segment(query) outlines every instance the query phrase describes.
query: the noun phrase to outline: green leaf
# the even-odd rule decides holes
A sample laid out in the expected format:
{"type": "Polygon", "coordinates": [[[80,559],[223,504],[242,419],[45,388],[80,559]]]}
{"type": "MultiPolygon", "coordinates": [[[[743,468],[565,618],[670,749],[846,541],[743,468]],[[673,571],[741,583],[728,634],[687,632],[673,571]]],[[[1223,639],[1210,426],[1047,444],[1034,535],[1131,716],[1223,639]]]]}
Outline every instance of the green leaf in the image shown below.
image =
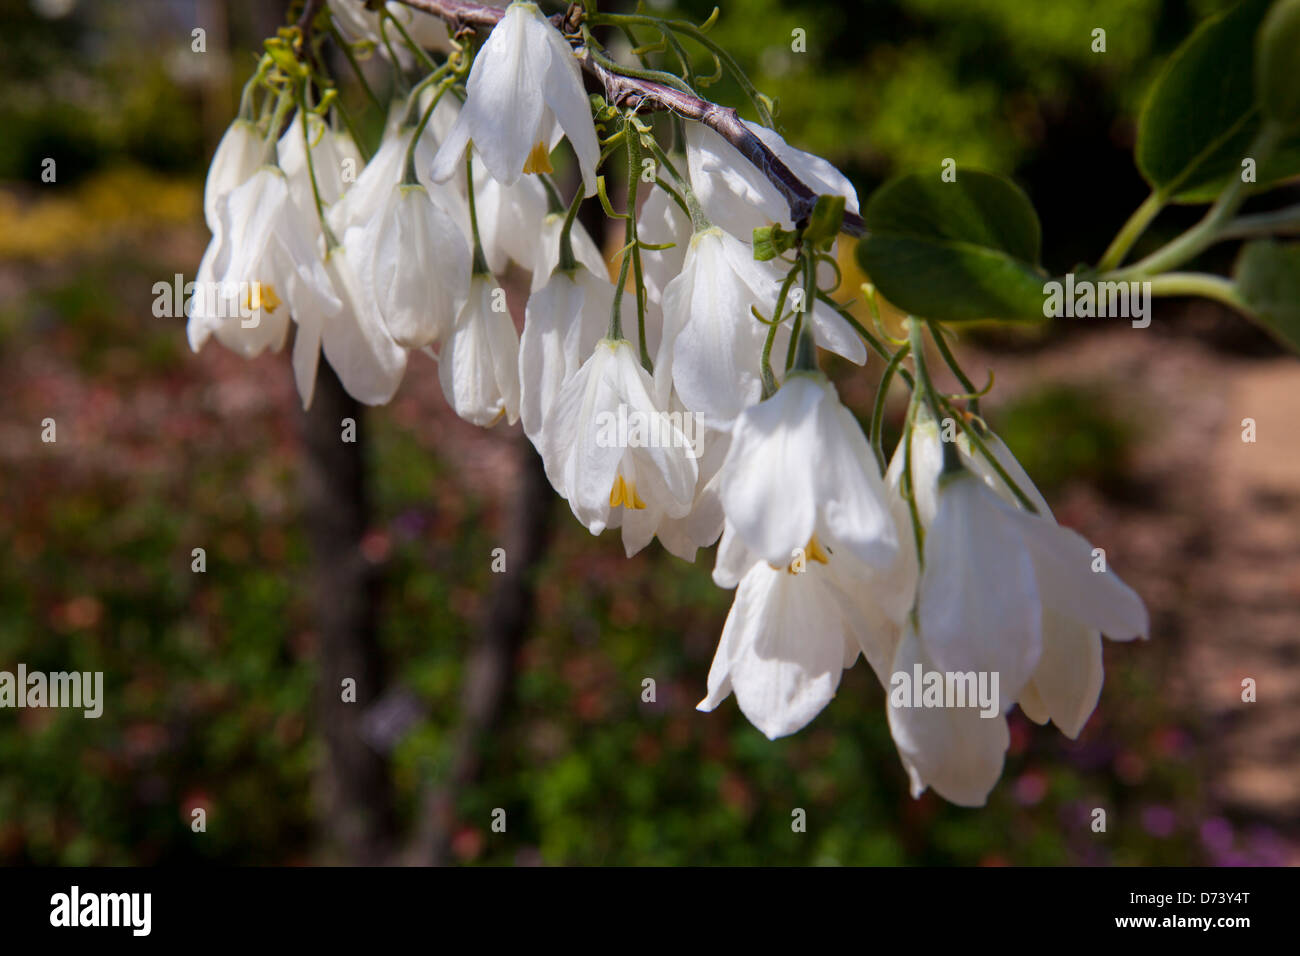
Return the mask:
{"type": "Polygon", "coordinates": [[[846,204],[844,195],[819,195],[804,232],[804,239],[816,246],[829,246],[838,235],[843,219],[846,204]]]}
{"type": "MultiPolygon", "coordinates": [[[[1151,185],[1175,202],[1203,202],[1215,199],[1229,177],[1242,175],[1242,163],[1264,120],[1256,100],[1255,61],[1256,36],[1272,0],[1243,0],[1238,5],[1207,21],[1174,53],[1153,85],[1139,120],[1136,162],[1151,185]]],[[[1300,136],[1285,143],[1272,157],[1259,162],[1255,179],[1261,187],[1300,172],[1300,136]]]]}
{"type": "Polygon", "coordinates": [[[1003,177],[982,171],[962,170],[953,182],[944,182],[938,175],[915,173],[890,181],[873,195],[863,214],[868,235],[857,247],[858,262],[882,294],[896,306],[917,315],[943,321],[987,319],[1043,319],[1043,275],[1037,268],[1042,234],[1033,204],[1018,186],[1003,177]]]}
{"type": "Polygon", "coordinates": [[[752,245],[754,259],[760,261],[767,261],[775,258],[794,247],[799,235],[795,232],[783,230],[778,224],[767,227],[754,228],[752,235],[752,245]]]}
{"type": "Polygon", "coordinates": [[[1300,126],[1300,72],[1297,68],[1297,59],[1300,55],[1300,0],[1278,0],[1267,16],[1259,33],[1256,67],[1256,85],[1262,108],[1266,115],[1288,128],[1300,126]]]}
{"type": "Polygon", "coordinates": [[[1240,296],[1276,339],[1300,353],[1300,243],[1281,243],[1270,239],[1250,242],[1243,248],[1236,265],[1235,278],[1240,296]]]}

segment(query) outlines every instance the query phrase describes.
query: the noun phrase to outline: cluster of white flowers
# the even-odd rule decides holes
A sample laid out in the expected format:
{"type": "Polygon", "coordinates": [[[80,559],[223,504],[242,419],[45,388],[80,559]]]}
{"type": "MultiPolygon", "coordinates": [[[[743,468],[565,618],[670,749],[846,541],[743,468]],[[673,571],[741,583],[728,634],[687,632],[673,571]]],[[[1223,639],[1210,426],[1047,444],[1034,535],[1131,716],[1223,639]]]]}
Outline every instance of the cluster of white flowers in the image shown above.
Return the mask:
{"type": "MultiPolygon", "coordinates": [[[[460,417],[479,425],[518,421],[543,458],[549,480],[592,534],[618,527],[628,556],[658,537],[665,549],[688,561],[720,539],[713,580],[736,591],[699,708],[711,711],[733,693],[746,718],[771,739],[800,730],[826,706],[861,652],[886,690],[889,724],[916,795],[928,786],[958,804],[982,804],[1001,772],[1011,706],[1074,737],[1096,705],[1102,681],[1101,635],[1125,640],[1147,634],[1146,608],[1078,535],[1058,525],[1026,474],[991,432],[973,446],[966,430],[945,449],[936,415],[921,402],[884,475],[866,435],[810,355],[820,346],[860,365],[868,360],[864,339],[840,311],[807,293],[799,333],[753,316],[787,298],[789,261],[755,259],[752,231],[775,224],[795,231],[786,202],[766,178],[712,128],[686,121],[678,192],[652,185],[635,224],[645,264],[635,292],[621,292],[591,238],[547,196],[551,152],[565,138],[576,156],[586,197],[595,196],[602,143],[570,44],[533,3],[513,3],[472,60],[461,105],[445,76],[394,108],[380,148],[363,168],[351,138],[297,99],[295,119],[275,142],[284,117],[236,120],[216,151],[204,199],[212,237],[198,280],[245,291],[255,324],[195,307],[188,330],[196,351],[210,336],[246,356],[281,348],[294,321],[293,366],[304,406],[310,402],[320,350],[353,397],[374,405],[392,399],[413,349],[434,357],[446,399],[460,417]],[[916,707],[890,693],[894,674],[915,672],[998,674],[1000,698],[992,716],[974,707],[916,707]],[[494,275],[513,262],[533,274],[521,338],[494,275]],[[620,445],[602,439],[601,421],[630,413],[657,424],[664,441],[620,445]],[[691,439],[676,433],[684,411],[704,425],[691,439]],[[805,356],[764,375],[769,355],[805,356]]],[[[812,190],[858,205],[852,184],[827,161],[791,147],[773,130],[751,124],[751,131],[812,190]]]]}

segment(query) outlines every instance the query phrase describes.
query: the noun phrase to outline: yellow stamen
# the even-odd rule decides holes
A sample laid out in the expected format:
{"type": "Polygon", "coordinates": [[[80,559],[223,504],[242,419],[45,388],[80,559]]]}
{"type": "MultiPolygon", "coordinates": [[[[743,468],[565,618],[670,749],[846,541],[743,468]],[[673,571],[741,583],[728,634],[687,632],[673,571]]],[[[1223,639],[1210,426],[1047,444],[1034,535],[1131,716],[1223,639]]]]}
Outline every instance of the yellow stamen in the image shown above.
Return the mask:
{"type": "MultiPolygon", "coordinates": [[[[806,571],[806,562],[810,560],[829,565],[831,554],[822,547],[814,534],[800,554],[796,554],[786,567],[787,573],[796,574],[806,571]]],[[[775,570],[780,570],[776,565],[769,565],[775,570]]]]}
{"type": "Polygon", "coordinates": [[[543,141],[539,140],[533,145],[521,172],[534,174],[543,173],[553,173],[554,169],[549,158],[549,151],[543,141]]]}
{"type": "Polygon", "coordinates": [[[615,507],[622,506],[632,510],[642,510],[646,508],[644,501],[637,494],[634,482],[627,482],[620,473],[616,478],[611,489],[610,498],[610,506],[615,507]]]}
{"type": "Polygon", "coordinates": [[[246,300],[247,310],[252,313],[262,309],[272,314],[281,302],[272,285],[266,283],[254,282],[250,284],[246,300]]]}
{"type": "Polygon", "coordinates": [[[810,539],[805,550],[808,558],[824,564],[828,564],[831,556],[822,547],[814,534],[810,539]]]}

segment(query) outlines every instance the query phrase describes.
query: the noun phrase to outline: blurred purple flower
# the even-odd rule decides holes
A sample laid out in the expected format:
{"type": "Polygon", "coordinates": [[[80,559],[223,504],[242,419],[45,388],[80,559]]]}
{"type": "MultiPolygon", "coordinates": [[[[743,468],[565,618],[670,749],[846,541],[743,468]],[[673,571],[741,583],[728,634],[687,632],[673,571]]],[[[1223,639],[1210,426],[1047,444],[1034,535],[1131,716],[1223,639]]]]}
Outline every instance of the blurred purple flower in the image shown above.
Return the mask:
{"type": "Polygon", "coordinates": [[[1173,810],[1166,806],[1157,804],[1144,807],[1141,813],[1141,820],[1144,830],[1150,835],[1161,838],[1169,837],[1173,832],[1176,826],[1176,816],[1173,810]]]}
{"type": "Polygon", "coordinates": [[[1023,806],[1032,806],[1038,804],[1046,795],[1048,787],[1048,781],[1046,775],[1038,771],[1031,770],[1025,772],[1016,780],[1014,788],[1015,799],[1023,806]]]}
{"type": "Polygon", "coordinates": [[[419,509],[411,508],[400,513],[392,520],[392,530],[396,537],[404,541],[410,541],[419,538],[428,524],[425,514],[419,509]]]}
{"type": "Polygon", "coordinates": [[[1217,857],[1230,851],[1234,842],[1234,831],[1231,823],[1222,817],[1213,817],[1203,822],[1200,828],[1200,838],[1202,843],[1213,856],[1217,857]]]}

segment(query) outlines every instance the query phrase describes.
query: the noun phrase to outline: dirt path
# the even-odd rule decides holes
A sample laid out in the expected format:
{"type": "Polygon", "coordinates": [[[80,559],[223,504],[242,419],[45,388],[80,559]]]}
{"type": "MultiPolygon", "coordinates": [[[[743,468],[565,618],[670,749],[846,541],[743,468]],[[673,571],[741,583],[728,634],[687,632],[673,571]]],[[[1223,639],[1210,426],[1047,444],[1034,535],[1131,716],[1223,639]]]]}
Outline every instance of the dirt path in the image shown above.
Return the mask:
{"type": "Polygon", "coordinates": [[[1227,415],[1211,447],[1215,465],[1204,488],[1214,519],[1212,561],[1198,568],[1197,604],[1187,665],[1194,680],[1204,689],[1203,704],[1217,731],[1212,741],[1217,772],[1213,793],[1230,808],[1240,808],[1291,829],[1300,828],[1300,361],[1255,362],[1235,369],[1226,382],[1227,415]],[[1244,703],[1242,682],[1249,677],[1256,683],[1256,702],[1244,703]],[[1243,419],[1254,419],[1256,442],[1243,441],[1243,419]]]}
{"type": "Polygon", "coordinates": [[[1131,501],[1113,500],[1087,487],[1069,489],[1054,503],[1060,516],[1106,548],[1151,609],[1154,636],[1169,653],[1162,671],[1162,688],[1189,726],[1200,727],[1198,760],[1206,769],[1207,812],[1271,828],[1282,839],[1281,857],[1300,864],[1300,360],[1285,357],[1252,359],[1214,351],[1198,340],[1152,329],[1152,335],[1116,328],[1024,356],[991,353],[984,357],[996,368],[1000,399],[1053,382],[1103,386],[1142,432],[1133,452],[1131,501]],[[1255,680],[1256,702],[1242,701],[1245,678],[1255,680]],[[1255,442],[1243,442],[1243,419],[1254,419],[1255,442]]]}

